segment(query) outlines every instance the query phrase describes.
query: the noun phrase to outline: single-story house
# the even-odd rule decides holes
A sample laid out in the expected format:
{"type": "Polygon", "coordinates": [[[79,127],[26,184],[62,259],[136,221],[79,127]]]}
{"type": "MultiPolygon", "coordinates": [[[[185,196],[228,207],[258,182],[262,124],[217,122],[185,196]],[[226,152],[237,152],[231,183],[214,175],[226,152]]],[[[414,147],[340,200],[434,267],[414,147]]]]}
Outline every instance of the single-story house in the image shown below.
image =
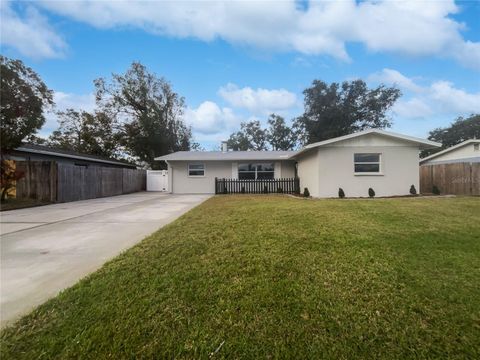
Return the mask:
{"type": "Polygon", "coordinates": [[[37,145],[25,143],[8,154],[7,158],[12,160],[21,161],[54,161],[58,163],[88,167],[89,166],[113,167],[118,168],[136,169],[136,165],[113,159],[106,158],[98,156],[81,153],[69,150],[58,149],[43,145],[37,145]]]}
{"type": "Polygon", "coordinates": [[[215,193],[215,178],[255,180],[299,177],[301,191],[307,188],[313,197],[337,197],[339,188],[342,188],[348,197],[368,197],[368,189],[373,188],[377,196],[407,195],[412,184],[419,189],[419,150],[440,146],[440,144],[432,141],[376,129],[370,129],[364,131],[319,142],[310,144],[298,151],[237,151],[191,152],[182,151],[155,158],[168,163],[169,191],[173,193],[215,193]]]}
{"type": "Polygon", "coordinates": [[[443,164],[464,162],[475,163],[480,163],[480,139],[471,139],[458,144],[421,159],[420,162],[421,165],[428,165],[443,164]]]}

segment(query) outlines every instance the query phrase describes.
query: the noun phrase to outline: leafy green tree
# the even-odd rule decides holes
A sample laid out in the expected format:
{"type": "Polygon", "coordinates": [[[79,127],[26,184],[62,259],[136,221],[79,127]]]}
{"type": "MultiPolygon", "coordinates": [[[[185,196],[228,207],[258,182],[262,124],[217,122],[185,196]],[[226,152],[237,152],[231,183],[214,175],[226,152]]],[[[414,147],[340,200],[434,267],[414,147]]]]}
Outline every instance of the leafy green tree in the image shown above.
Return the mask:
{"type": "Polygon", "coordinates": [[[244,151],[251,150],[250,142],[249,141],[246,135],[242,131],[238,131],[238,132],[231,134],[228,140],[227,141],[227,145],[228,149],[236,151],[244,151]]]}
{"type": "Polygon", "coordinates": [[[189,150],[192,145],[192,136],[191,129],[183,121],[183,116],[185,105],[184,99],[173,91],[171,84],[163,78],[149,72],[145,66],[135,61],[125,74],[113,74],[109,81],[103,78],[95,80],[97,103],[105,113],[115,117],[122,125],[122,144],[130,155],[147,164],[153,168],[157,168],[162,165],[154,161],[155,157],[181,150],[189,150]]]}
{"type": "Polygon", "coordinates": [[[471,114],[468,118],[458,117],[450,126],[442,128],[437,128],[431,131],[430,131],[428,139],[438,142],[442,144],[442,148],[429,149],[422,151],[421,156],[425,157],[432,154],[460,143],[467,140],[475,138],[480,139],[480,114],[471,114]]]}
{"type": "Polygon", "coordinates": [[[10,59],[0,55],[0,77],[1,81],[0,92],[0,143],[2,153],[7,152],[21,145],[22,141],[27,137],[35,133],[41,128],[45,121],[44,113],[46,109],[53,106],[53,92],[46,86],[37,73],[30,68],[24,65],[22,61],[10,59]]]}
{"type": "Polygon", "coordinates": [[[349,82],[327,84],[319,80],[314,80],[311,87],[304,90],[304,104],[305,110],[303,115],[296,119],[294,127],[305,134],[299,135],[306,144],[344,135],[370,128],[383,128],[391,126],[391,122],[386,113],[401,95],[400,89],[381,85],[373,89],[369,89],[363,80],[356,80],[349,82]]]}
{"type": "Polygon", "coordinates": [[[121,157],[121,149],[119,145],[120,136],[121,136],[118,123],[104,112],[96,112],[92,114],[85,111],[77,111],[73,109],[69,109],[58,113],[59,119],[59,128],[52,133],[48,140],[48,144],[57,148],[73,150],[83,153],[105,157],[116,158],[121,157]]]}
{"type": "Polygon", "coordinates": [[[269,127],[266,133],[266,137],[268,142],[273,150],[293,150],[296,144],[296,138],[294,133],[291,128],[287,126],[284,118],[280,116],[275,114],[271,114],[268,120],[269,127]]]}
{"type": "Polygon", "coordinates": [[[267,149],[267,135],[265,130],[261,126],[260,121],[256,120],[251,120],[253,121],[241,123],[241,130],[231,135],[227,142],[227,146],[231,149],[236,151],[243,150],[243,151],[250,150],[254,150],[258,151],[267,149]]]}
{"type": "Polygon", "coordinates": [[[5,159],[4,155],[21,145],[26,138],[35,134],[45,122],[44,110],[53,106],[53,93],[32,69],[24,65],[22,61],[10,59],[0,55],[0,170],[1,201],[5,200],[8,192],[14,185],[15,181],[19,180],[25,175],[13,167],[12,161],[5,159]]]}

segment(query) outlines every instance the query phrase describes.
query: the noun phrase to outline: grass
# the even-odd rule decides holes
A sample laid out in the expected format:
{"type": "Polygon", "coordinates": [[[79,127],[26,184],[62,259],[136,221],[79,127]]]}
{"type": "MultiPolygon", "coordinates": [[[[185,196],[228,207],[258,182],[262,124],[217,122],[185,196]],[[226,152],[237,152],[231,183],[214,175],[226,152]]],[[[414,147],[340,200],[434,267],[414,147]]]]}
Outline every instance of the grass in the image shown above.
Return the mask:
{"type": "Polygon", "coordinates": [[[94,358],[299,358],[371,359],[440,358],[480,358],[480,198],[450,198],[347,200],[305,200],[279,196],[224,196],[211,199],[108,263],[101,269],[38,308],[2,333],[1,359],[94,358]]]}

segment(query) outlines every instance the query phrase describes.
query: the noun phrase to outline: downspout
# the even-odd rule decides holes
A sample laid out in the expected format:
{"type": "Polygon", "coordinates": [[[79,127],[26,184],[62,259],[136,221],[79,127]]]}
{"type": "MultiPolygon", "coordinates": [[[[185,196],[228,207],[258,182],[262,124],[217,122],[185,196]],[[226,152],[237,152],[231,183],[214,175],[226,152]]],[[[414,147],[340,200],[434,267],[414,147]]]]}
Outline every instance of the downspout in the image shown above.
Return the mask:
{"type": "Polygon", "coordinates": [[[169,189],[169,192],[173,194],[173,168],[166,159],[165,162],[167,164],[168,176],[168,184],[171,189],[169,189]],[[171,183],[171,187],[170,185],[171,183]]]}

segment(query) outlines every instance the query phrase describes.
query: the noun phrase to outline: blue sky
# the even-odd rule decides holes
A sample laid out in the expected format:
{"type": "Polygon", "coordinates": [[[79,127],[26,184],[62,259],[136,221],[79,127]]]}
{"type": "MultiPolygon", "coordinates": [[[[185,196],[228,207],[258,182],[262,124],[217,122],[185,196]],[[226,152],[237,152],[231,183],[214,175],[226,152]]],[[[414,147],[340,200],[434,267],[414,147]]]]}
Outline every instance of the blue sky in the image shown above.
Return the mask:
{"type": "MultiPolygon", "coordinates": [[[[380,1],[302,2],[288,1],[182,2],[152,1],[125,2],[119,1],[39,1],[22,2],[1,0],[1,54],[20,59],[37,71],[54,92],[58,109],[70,107],[92,110],[94,106],[93,79],[125,71],[133,61],[140,61],[152,71],[168,79],[178,93],[185,97],[187,105],[185,120],[193,129],[195,140],[212,150],[244,121],[255,119],[265,122],[270,112],[280,113],[289,120],[303,112],[303,91],[315,78],[334,83],[361,77],[372,86],[382,83],[398,86],[404,94],[392,111],[393,131],[424,137],[433,128],[447,125],[456,117],[480,112],[480,2],[426,1],[384,2],[380,1]]],[[[56,128],[56,117],[50,113],[41,134],[46,135],[56,128]]]]}

